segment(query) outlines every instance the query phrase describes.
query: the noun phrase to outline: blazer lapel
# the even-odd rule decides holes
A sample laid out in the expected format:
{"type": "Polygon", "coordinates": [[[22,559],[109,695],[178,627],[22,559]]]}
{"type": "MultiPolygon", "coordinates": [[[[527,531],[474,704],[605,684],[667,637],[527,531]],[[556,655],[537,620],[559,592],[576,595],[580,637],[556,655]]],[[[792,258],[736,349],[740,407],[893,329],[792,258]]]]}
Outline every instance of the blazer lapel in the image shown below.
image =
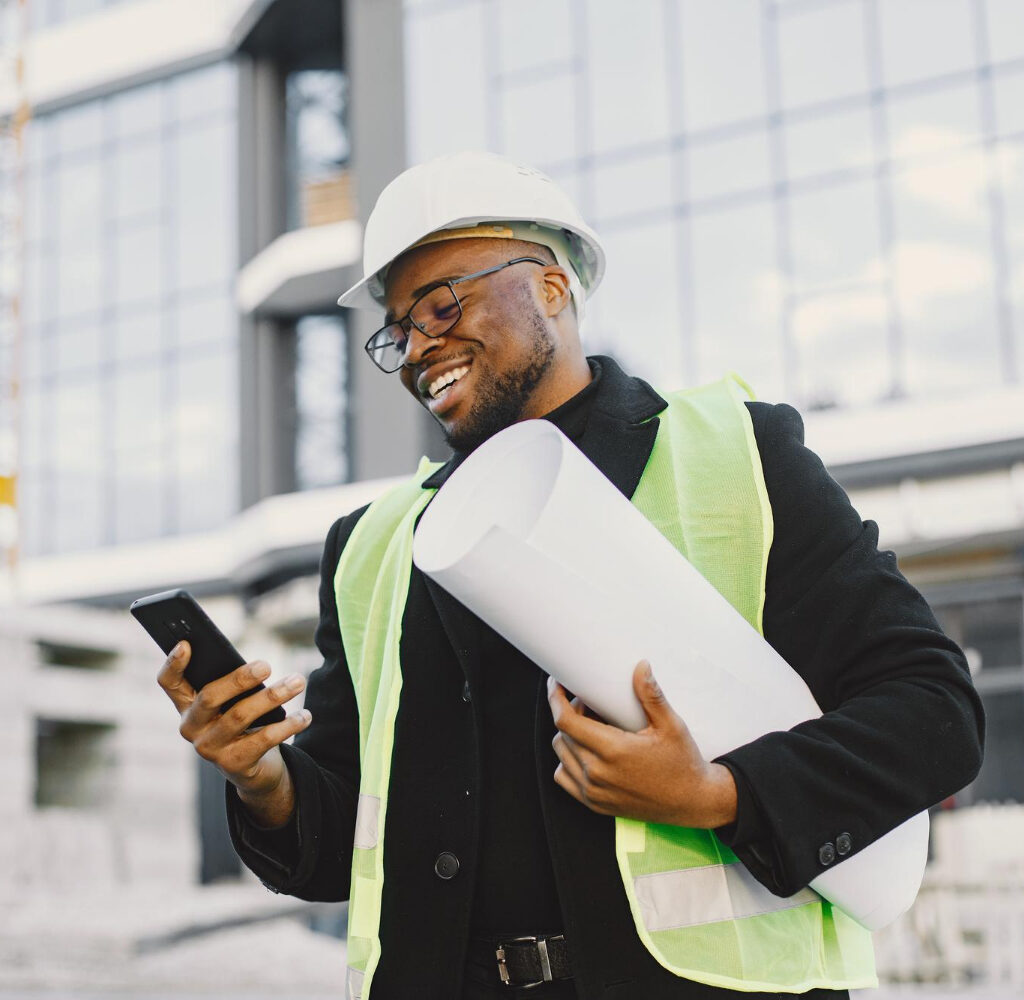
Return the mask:
{"type": "Polygon", "coordinates": [[[581,450],[590,460],[616,487],[626,498],[631,498],[636,489],[649,457],[658,431],[659,421],[656,416],[641,424],[629,423],[604,411],[595,410],[590,417],[586,428],[578,444],[581,450]]]}

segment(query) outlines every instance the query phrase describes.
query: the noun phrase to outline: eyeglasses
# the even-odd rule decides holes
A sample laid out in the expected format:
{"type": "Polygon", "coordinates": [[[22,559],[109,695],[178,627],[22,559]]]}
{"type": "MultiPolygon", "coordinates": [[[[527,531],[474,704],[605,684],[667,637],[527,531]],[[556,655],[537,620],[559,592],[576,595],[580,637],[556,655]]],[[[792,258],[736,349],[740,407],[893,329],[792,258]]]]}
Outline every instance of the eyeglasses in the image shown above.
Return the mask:
{"type": "Polygon", "coordinates": [[[491,274],[515,264],[528,261],[546,266],[544,261],[530,257],[520,257],[477,272],[446,281],[427,291],[415,301],[405,316],[388,324],[373,334],[365,344],[365,351],[379,368],[386,373],[396,372],[403,366],[408,352],[410,327],[414,327],[430,339],[437,338],[450,331],[463,316],[462,305],[454,289],[455,285],[491,274]]]}

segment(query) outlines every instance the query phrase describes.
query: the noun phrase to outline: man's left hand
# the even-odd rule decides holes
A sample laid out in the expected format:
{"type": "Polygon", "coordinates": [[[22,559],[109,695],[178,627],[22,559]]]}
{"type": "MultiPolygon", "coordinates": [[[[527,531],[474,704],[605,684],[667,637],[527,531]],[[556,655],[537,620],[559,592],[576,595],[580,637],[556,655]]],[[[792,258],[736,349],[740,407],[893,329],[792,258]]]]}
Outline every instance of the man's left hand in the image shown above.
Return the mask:
{"type": "Polygon", "coordinates": [[[552,678],[548,679],[548,699],[558,732],[551,743],[560,761],[553,778],[568,793],[595,812],[681,826],[712,829],[736,820],[736,785],[728,767],[704,760],[685,722],[668,703],[645,660],[634,669],[633,687],[649,721],[647,727],[633,734],[588,716],[580,698],[568,699],[565,689],[552,678]]]}

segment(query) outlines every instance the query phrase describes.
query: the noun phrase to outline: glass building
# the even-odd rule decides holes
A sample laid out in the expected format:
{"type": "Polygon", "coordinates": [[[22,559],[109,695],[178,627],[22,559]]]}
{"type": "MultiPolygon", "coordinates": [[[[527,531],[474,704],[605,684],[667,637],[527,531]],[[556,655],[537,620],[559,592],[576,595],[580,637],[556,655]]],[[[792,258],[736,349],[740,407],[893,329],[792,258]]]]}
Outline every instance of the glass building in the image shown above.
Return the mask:
{"type": "MultiPolygon", "coordinates": [[[[967,648],[990,714],[989,761],[964,801],[1024,797],[1024,170],[1024,5],[1012,0],[210,0],[35,0],[28,44],[34,64],[24,159],[24,271],[19,468],[20,602],[121,616],[132,597],[182,585],[200,595],[243,652],[268,659],[280,674],[315,666],[316,567],[332,520],[374,498],[388,477],[407,474],[422,453],[445,457],[432,422],[361,351],[378,318],[335,309],[336,295],[360,276],[362,226],[380,189],[408,164],[465,147],[492,149],[540,166],[566,189],[607,244],[608,276],[586,313],[585,343],[666,391],[738,370],[764,399],[792,401],[806,416],[808,439],[927,596],[950,633],[967,648]],[[76,41],[73,68],[61,61],[67,39],[76,41]]],[[[46,749],[35,763],[45,802],[57,801],[68,783],[49,765],[80,744],[105,768],[131,720],[114,706],[83,715],[73,702],[45,718],[27,701],[21,712],[46,749]]],[[[122,663],[104,644],[105,624],[89,640],[39,633],[37,646],[57,650],[62,677],[82,679],[85,662],[122,663]]],[[[204,878],[226,871],[219,780],[207,774],[203,783],[204,878]]],[[[26,664],[25,690],[56,677],[49,654],[26,664]]],[[[118,802],[120,779],[95,774],[96,785],[118,802]]]]}
{"type": "Polygon", "coordinates": [[[847,406],[1019,384],[1024,330],[1020,233],[1024,220],[1020,99],[1024,85],[1024,8],[1011,0],[722,0],[639,0],[527,0],[515,3],[407,0],[407,114],[412,162],[461,146],[484,146],[538,165],[570,191],[609,247],[608,284],[595,299],[589,345],[616,353],[634,370],[670,387],[706,381],[733,367],[745,374],[763,398],[792,400],[805,408],[847,406]]]}
{"type": "Polygon", "coordinates": [[[1004,504],[1024,512],[1024,391],[1024,6],[1014,0],[590,0],[405,0],[406,115],[410,163],[463,147],[485,147],[540,166],[571,194],[608,247],[608,275],[588,310],[584,341],[665,390],[705,382],[737,369],[763,399],[792,402],[807,416],[809,443],[820,451],[865,516],[878,518],[905,571],[926,591],[946,629],[967,648],[989,711],[989,761],[965,799],[1024,799],[1024,527],[1019,512],[997,526],[985,519],[1004,504]],[[988,411],[990,427],[967,436],[940,408],[961,399],[969,423],[988,411]],[[990,492],[960,498],[968,470],[990,478],[990,492]],[[889,437],[902,422],[922,429],[915,440],[896,446],[889,437]],[[953,526],[949,514],[965,503],[978,513],[974,521],[953,526]]]}

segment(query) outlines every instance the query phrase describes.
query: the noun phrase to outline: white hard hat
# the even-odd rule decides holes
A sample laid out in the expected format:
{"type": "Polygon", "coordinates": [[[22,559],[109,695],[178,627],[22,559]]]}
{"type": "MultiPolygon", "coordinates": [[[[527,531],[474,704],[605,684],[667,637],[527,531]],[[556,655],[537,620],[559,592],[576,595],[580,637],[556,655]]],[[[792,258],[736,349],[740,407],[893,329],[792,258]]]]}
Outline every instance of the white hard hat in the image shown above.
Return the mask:
{"type": "Polygon", "coordinates": [[[443,156],[407,169],[383,189],[366,224],[364,236],[364,278],[338,298],[338,305],[359,308],[380,308],[384,302],[384,281],[390,264],[405,251],[422,242],[473,236],[496,236],[522,239],[549,246],[569,275],[578,318],[582,320],[584,299],[595,291],[604,275],[605,253],[598,238],[565,193],[542,172],[486,151],[466,151],[443,156]]]}

